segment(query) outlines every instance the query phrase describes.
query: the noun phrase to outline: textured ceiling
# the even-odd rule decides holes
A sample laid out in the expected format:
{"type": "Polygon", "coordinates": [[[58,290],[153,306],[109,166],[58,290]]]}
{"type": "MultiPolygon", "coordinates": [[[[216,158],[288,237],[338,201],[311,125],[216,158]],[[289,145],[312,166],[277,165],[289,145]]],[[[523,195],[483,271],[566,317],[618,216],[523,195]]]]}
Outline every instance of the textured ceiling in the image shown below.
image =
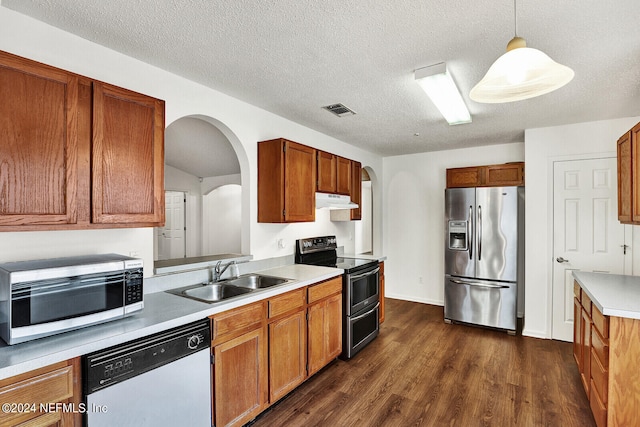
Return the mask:
{"type": "Polygon", "coordinates": [[[121,0],[99,1],[73,0],[2,0],[2,5],[141,60],[203,84],[364,149],[384,155],[391,155],[523,141],[523,129],[640,115],[640,0],[562,0],[519,0],[518,5],[518,34],[526,39],[529,47],[539,48],[555,60],[574,69],[576,76],[568,86],[542,97],[507,104],[487,105],[470,101],[468,94],[514,35],[513,1],[509,0],[338,0],[253,0],[121,0]],[[445,60],[472,114],[474,123],[449,127],[414,80],[413,70],[445,60]],[[354,116],[338,118],[320,108],[325,105],[340,102],[358,113],[354,116]]]}

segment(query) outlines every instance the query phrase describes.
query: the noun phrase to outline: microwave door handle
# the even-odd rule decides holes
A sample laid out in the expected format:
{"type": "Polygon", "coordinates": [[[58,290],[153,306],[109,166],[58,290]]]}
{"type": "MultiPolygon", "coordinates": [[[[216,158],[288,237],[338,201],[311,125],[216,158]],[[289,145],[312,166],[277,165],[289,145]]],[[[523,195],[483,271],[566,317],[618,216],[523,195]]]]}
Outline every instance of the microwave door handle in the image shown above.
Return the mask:
{"type": "Polygon", "coordinates": [[[378,267],[373,270],[372,271],[361,274],[360,275],[350,276],[350,280],[358,280],[365,277],[378,273],[380,269],[380,267],[378,267]]]}
{"type": "Polygon", "coordinates": [[[365,313],[356,317],[350,317],[349,320],[350,321],[352,322],[360,319],[369,315],[379,307],[380,303],[379,301],[377,304],[365,313]]]}
{"type": "Polygon", "coordinates": [[[473,254],[473,227],[472,223],[473,217],[473,208],[471,204],[469,207],[469,214],[467,222],[467,246],[469,249],[469,259],[472,260],[473,254]]]}

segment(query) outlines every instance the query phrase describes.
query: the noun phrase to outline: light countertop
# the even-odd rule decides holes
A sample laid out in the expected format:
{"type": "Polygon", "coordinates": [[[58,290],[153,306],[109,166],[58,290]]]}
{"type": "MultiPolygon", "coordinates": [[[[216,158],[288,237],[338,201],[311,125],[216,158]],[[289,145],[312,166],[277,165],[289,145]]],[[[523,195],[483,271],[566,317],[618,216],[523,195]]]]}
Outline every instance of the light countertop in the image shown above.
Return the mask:
{"type": "Polygon", "coordinates": [[[356,254],[345,253],[337,255],[344,258],[355,258],[362,259],[375,260],[379,262],[381,262],[387,259],[387,257],[386,256],[382,256],[366,254],[356,254]]]}
{"type": "Polygon", "coordinates": [[[573,276],[603,315],[636,319],[640,319],[640,276],[633,276],[619,275],[578,271],[573,271],[573,276]]]}
{"type": "Polygon", "coordinates": [[[61,361],[76,357],[202,319],[214,314],[267,298],[341,275],[344,270],[334,268],[297,264],[293,264],[255,272],[262,274],[296,280],[290,283],[259,290],[233,298],[212,304],[205,303],[163,292],[145,294],[144,309],[140,312],[125,318],[11,346],[6,344],[0,340],[0,378],[7,378],[61,361]]]}

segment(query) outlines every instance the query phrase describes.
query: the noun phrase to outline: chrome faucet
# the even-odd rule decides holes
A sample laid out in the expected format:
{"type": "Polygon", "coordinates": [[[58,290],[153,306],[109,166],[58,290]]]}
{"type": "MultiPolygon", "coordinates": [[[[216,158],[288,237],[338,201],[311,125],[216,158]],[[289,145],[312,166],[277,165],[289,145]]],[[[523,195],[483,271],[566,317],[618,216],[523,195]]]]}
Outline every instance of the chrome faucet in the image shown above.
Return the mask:
{"type": "MultiPolygon", "coordinates": [[[[218,261],[215,266],[213,270],[213,282],[217,282],[220,281],[220,278],[223,273],[232,265],[236,265],[236,261],[231,261],[228,263],[224,265],[222,265],[222,261],[218,261]]],[[[237,277],[237,270],[236,268],[236,274],[235,274],[237,277]]]]}

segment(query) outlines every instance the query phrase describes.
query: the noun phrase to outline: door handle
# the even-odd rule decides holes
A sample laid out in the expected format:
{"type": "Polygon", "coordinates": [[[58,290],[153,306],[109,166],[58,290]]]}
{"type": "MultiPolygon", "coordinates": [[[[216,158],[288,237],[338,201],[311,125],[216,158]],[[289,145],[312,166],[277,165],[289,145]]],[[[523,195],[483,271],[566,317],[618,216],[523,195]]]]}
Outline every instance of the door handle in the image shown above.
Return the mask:
{"type": "Polygon", "coordinates": [[[564,257],[557,257],[556,260],[558,263],[565,263],[570,261],[567,259],[562,258],[564,257]]]}
{"type": "Polygon", "coordinates": [[[625,256],[627,252],[627,248],[628,248],[631,246],[624,244],[620,246],[623,248],[623,253],[625,256]]]}

